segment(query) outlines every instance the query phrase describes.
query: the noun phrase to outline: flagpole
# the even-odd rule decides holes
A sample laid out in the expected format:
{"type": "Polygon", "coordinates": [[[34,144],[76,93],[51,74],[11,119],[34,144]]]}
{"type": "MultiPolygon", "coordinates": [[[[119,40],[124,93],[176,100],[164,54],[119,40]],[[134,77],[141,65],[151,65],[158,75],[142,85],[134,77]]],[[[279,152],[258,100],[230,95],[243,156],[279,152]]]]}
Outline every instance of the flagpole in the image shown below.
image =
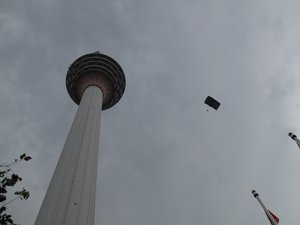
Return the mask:
{"type": "Polygon", "coordinates": [[[268,217],[271,221],[273,225],[277,225],[277,223],[269,211],[265,206],[259,197],[259,195],[254,189],[252,192],[253,196],[257,199],[259,203],[267,215],[268,217]]]}
{"type": "Polygon", "coordinates": [[[296,135],[291,132],[288,134],[294,141],[295,141],[299,148],[300,148],[300,141],[297,137],[296,135]]]}

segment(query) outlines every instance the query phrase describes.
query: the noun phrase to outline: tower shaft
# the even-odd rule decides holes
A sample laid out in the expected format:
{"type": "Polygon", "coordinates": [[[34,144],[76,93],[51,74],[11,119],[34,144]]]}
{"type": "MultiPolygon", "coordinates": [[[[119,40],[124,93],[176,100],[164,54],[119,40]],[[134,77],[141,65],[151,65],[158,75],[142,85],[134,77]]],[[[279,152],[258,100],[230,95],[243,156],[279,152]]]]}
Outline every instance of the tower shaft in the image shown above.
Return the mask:
{"type": "Polygon", "coordinates": [[[97,174],[97,166],[99,146],[100,124],[102,105],[102,99],[103,95],[101,89],[95,86],[90,86],[85,90],[80,102],[79,107],[72,125],[55,170],[43,202],[36,220],[35,225],[94,225],[97,174]]]}

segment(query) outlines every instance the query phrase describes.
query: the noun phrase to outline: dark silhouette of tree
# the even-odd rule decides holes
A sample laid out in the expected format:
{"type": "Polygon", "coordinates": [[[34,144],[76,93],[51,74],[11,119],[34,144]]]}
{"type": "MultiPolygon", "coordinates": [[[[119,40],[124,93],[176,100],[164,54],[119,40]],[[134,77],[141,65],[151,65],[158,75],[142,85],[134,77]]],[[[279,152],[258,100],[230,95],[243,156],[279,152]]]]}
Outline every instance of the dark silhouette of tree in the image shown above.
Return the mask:
{"type": "Polygon", "coordinates": [[[14,162],[8,163],[0,164],[0,225],[17,225],[13,222],[12,215],[8,214],[6,214],[7,205],[18,199],[24,200],[28,199],[30,195],[28,190],[24,189],[20,190],[14,192],[14,197],[11,199],[7,200],[7,195],[8,193],[11,189],[17,182],[22,181],[22,178],[15,173],[12,168],[12,166],[14,166],[18,164],[23,161],[27,161],[31,160],[31,156],[27,156],[24,152],[19,158],[14,160],[14,162]]]}

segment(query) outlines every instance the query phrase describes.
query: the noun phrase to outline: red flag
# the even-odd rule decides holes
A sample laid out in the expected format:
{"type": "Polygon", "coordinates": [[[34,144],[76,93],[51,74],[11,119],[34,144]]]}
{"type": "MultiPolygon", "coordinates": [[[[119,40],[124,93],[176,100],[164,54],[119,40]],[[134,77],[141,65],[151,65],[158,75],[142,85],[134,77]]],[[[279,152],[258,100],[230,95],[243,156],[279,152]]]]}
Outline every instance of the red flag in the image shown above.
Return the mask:
{"type": "MultiPolygon", "coordinates": [[[[279,218],[272,213],[272,212],[268,210],[268,211],[276,222],[278,225],[279,221],[279,218]]],[[[272,225],[276,225],[274,224],[273,224],[271,219],[270,219],[268,214],[266,213],[267,216],[271,224],[272,225]]]]}

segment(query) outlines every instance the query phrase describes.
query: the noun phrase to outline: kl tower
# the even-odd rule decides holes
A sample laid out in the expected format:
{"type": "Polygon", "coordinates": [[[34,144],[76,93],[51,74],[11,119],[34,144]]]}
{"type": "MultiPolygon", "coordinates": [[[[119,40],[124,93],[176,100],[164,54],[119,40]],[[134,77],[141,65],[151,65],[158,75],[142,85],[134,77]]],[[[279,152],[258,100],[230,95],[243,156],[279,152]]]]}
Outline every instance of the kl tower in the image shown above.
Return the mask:
{"type": "Polygon", "coordinates": [[[97,173],[97,167],[99,146],[100,124],[101,111],[109,108],[113,106],[119,101],[123,94],[125,89],[125,77],[122,69],[118,63],[110,57],[98,52],[84,55],[73,62],[69,68],[66,78],[67,91],[74,102],[78,104],[79,106],[70,130],[61,154],[47,191],[35,223],[35,225],[94,225],[97,173]]]}

